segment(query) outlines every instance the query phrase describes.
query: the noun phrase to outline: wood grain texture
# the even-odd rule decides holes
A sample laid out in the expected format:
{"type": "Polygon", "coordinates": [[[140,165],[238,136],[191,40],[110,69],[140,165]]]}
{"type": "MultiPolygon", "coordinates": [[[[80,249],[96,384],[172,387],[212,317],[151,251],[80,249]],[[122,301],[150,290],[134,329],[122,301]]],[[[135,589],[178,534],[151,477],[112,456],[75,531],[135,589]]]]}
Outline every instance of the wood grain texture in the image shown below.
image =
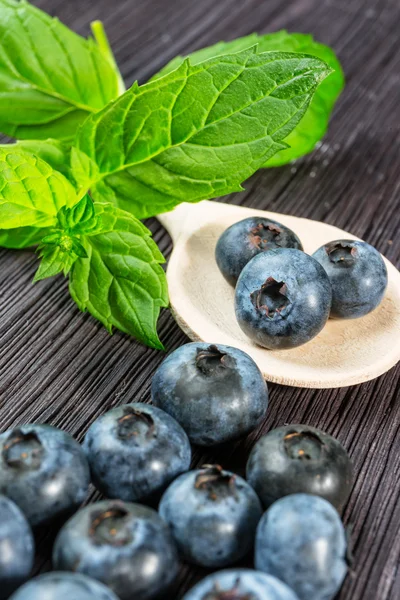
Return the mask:
{"type": "MultiPolygon", "coordinates": [[[[127,84],[137,78],[143,82],[174,56],[224,39],[282,28],[311,33],[337,50],[346,71],[347,86],[336,110],[328,136],[312,155],[290,166],[257,173],[246,185],[246,191],[223,200],[233,203],[322,220],[348,230],[374,245],[398,266],[400,258],[399,97],[400,46],[398,42],[399,0],[191,0],[72,0],[40,0],[36,3],[81,33],[88,34],[90,19],[103,19],[127,84]]],[[[164,355],[138,345],[124,335],[109,336],[90,316],[81,314],[68,296],[67,285],[63,278],[31,285],[37,261],[32,253],[0,250],[0,430],[32,420],[61,426],[81,440],[91,421],[111,407],[126,401],[149,401],[151,377],[164,355]]],[[[351,524],[355,558],[353,568],[337,598],[341,600],[398,600],[400,584],[400,441],[400,365],[382,377],[357,387],[321,391],[271,386],[271,401],[267,421],[247,439],[217,451],[195,450],[193,466],[216,461],[242,474],[249,450],[262,433],[285,423],[305,423],[317,426],[338,437],[354,460],[356,479],[354,489],[344,514],[345,522],[351,524]]],[[[160,334],[170,351],[187,340],[166,310],[160,319],[160,334]]],[[[39,534],[36,571],[48,570],[51,545],[54,531],[39,534]]],[[[173,598],[179,598],[204,572],[184,566],[173,598]]],[[[172,247],[169,237],[154,219],[149,224],[167,257],[172,247]]]]}

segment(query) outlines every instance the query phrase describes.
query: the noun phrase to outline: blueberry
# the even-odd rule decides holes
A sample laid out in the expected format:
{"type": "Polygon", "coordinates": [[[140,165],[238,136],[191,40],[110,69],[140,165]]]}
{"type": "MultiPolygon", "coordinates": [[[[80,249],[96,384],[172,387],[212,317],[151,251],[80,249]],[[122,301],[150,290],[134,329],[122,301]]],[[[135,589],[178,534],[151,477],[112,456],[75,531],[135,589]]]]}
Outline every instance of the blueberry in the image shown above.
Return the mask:
{"type": "Polygon", "coordinates": [[[219,571],[218,572],[208,576],[190,590],[183,598],[183,600],[298,600],[294,592],[287,586],[276,578],[257,571],[245,569],[219,571]]]}
{"type": "Polygon", "coordinates": [[[86,497],[90,480],[89,466],[81,446],[68,434],[54,427],[43,425],[28,424],[0,435],[0,493],[9,497],[19,506],[33,527],[42,525],[56,518],[70,516],[82,503],[86,497]]]}
{"type": "Polygon", "coordinates": [[[127,501],[135,501],[150,498],[160,493],[179,475],[190,468],[191,450],[188,438],[181,426],[165,412],[152,406],[137,403],[118,407],[108,412],[95,421],[89,429],[84,442],[84,448],[91,467],[92,479],[97,488],[107,497],[121,499],[127,501]]]}
{"type": "Polygon", "coordinates": [[[352,485],[352,467],[348,454],[342,446],[336,439],[317,429],[306,425],[289,425],[271,431],[256,443],[250,455],[247,465],[247,479],[258,494],[265,507],[269,507],[273,502],[284,496],[301,492],[321,496],[333,504],[337,510],[341,511],[348,499],[352,485]]]}
{"type": "Polygon", "coordinates": [[[279,248],[259,255],[252,259],[243,270],[236,285],[235,302],[236,318],[242,330],[256,343],[270,349],[279,349],[292,348],[308,342],[322,330],[329,316],[332,295],[329,280],[324,270],[317,261],[299,250],[284,248],[279,248]]]}
{"type": "Polygon", "coordinates": [[[110,590],[102,584],[90,578],[78,573],[53,572],[45,574],[33,579],[27,583],[14,594],[10,600],[118,600],[117,596],[110,590]]]}
{"type": "Polygon", "coordinates": [[[295,591],[300,600],[329,600],[333,598],[341,586],[347,571],[345,558],[346,552],[346,535],[338,513],[330,503],[321,497],[305,494],[294,494],[276,501],[263,516],[257,529],[255,559],[256,568],[280,579],[295,591]]]}
{"type": "Polygon", "coordinates": [[[58,570],[76,571],[97,579],[110,587],[121,600],[147,600],[158,598],[173,582],[177,574],[179,566],[176,548],[169,530],[167,526],[153,509],[138,504],[124,503],[120,501],[104,501],[86,507],[73,516],[64,526],[57,537],[53,551],[53,565],[58,570]]]}
{"type": "Polygon", "coordinates": [[[247,554],[253,547],[256,528],[262,514],[261,504],[256,494],[246,481],[230,472],[222,470],[218,465],[205,467],[182,475],[172,483],[162,497],[159,509],[161,517],[170,525],[173,536],[183,557],[190,562],[206,567],[220,567],[232,564],[247,554]]]}
{"type": "Polygon", "coordinates": [[[211,345],[204,343],[191,343],[182,346],[165,359],[155,374],[152,384],[152,400],[154,404],[167,412],[179,422],[186,432],[190,440],[195,444],[207,446],[214,445],[244,436],[256,427],[266,414],[268,403],[268,390],[262,375],[254,361],[245,353],[238,349],[223,345],[211,345]]]}
{"type": "Polygon", "coordinates": [[[235,286],[240,273],[249,261],[255,256],[261,253],[274,248],[292,248],[303,250],[302,244],[297,236],[292,230],[273,220],[257,216],[247,218],[232,225],[221,235],[217,243],[215,254],[218,267],[225,278],[231,285],[235,286]]]}
{"type": "Polygon", "coordinates": [[[386,266],[379,252],[370,245],[364,242],[351,240],[339,240],[328,243],[317,250],[313,256],[324,268],[330,280],[332,288],[332,300],[331,317],[347,319],[362,317],[375,309],[381,302],[387,286],[388,278],[386,266]]]}
{"type": "Polygon", "coordinates": [[[27,580],[32,569],[34,557],[34,539],[29,525],[25,517],[17,505],[6,497],[0,495],[0,600],[5,600],[21,585],[27,580]]]}

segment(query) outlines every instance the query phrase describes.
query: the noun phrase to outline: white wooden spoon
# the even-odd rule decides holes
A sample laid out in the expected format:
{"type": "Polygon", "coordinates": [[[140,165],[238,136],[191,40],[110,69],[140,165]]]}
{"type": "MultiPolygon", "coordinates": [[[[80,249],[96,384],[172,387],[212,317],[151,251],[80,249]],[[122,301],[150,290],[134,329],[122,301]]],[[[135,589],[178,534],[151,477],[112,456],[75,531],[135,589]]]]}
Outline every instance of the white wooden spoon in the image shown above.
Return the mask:
{"type": "Polygon", "coordinates": [[[272,351],[259,347],[246,337],[236,322],[234,308],[234,289],[225,281],[216,264],[214,253],[218,238],[227,227],[238,221],[250,216],[258,215],[274,219],[289,227],[298,234],[307,253],[311,253],[325,243],[337,239],[358,239],[352,235],[331,225],[306,219],[215,202],[204,201],[197,204],[182,204],[172,212],[157,217],[170,234],[174,244],[174,249],[168,265],[167,273],[172,313],[178,324],[191,340],[225,344],[240,348],[252,356],[268,381],[293,386],[311,388],[328,388],[349,386],[370,380],[386,372],[400,360],[400,273],[386,258],[389,280],[385,298],[377,309],[363,318],[351,320],[329,320],[322,332],[310,342],[300,347],[288,350],[272,351]]]}

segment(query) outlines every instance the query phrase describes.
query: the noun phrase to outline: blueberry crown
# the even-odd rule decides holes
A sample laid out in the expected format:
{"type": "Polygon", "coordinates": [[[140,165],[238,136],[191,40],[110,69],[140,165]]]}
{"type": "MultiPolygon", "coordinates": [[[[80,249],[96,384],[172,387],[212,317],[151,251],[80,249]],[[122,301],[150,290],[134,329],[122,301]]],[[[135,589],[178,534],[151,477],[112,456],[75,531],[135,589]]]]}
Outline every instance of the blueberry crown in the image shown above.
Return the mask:
{"type": "Polygon", "coordinates": [[[125,441],[136,438],[141,435],[148,439],[152,438],[156,430],[154,420],[151,415],[146,412],[138,410],[129,406],[124,407],[124,415],[118,419],[117,428],[117,434],[120,439],[125,441]]]}
{"type": "Polygon", "coordinates": [[[281,234],[281,229],[277,225],[267,222],[261,222],[250,230],[249,237],[250,244],[255,247],[261,250],[267,249],[271,244],[274,246],[279,245],[279,238],[281,234]]]}
{"type": "Polygon", "coordinates": [[[132,534],[128,526],[130,519],[129,511],[122,505],[116,504],[101,511],[96,511],[92,513],[89,529],[89,536],[95,545],[100,545],[123,546],[129,544],[132,540],[132,534]]]}
{"type": "Polygon", "coordinates": [[[25,433],[20,429],[15,429],[10,434],[3,448],[2,455],[5,462],[11,468],[23,470],[36,470],[40,468],[44,452],[44,449],[38,435],[33,431],[25,433]]]}
{"type": "Polygon", "coordinates": [[[333,264],[341,266],[346,267],[352,266],[356,261],[358,254],[356,246],[351,242],[333,242],[325,245],[325,250],[327,255],[329,259],[333,264]]]}
{"type": "Polygon", "coordinates": [[[285,282],[276,280],[272,277],[268,277],[267,279],[260,289],[253,291],[250,295],[251,301],[258,312],[272,319],[280,315],[291,303],[288,294],[288,288],[285,282]]]}
{"type": "Polygon", "coordinates": [[[227,353],[222,351],[215,345],[211,345],[206,349],[198,349],[196,359],[196,366],[204,376],[214,376],[220,374],[224,374],[235,366],[235,359],[227,353]]]}
{"type": "Polygon", "coordinates": [[[195,489],[203,491],[207,494],[209,499],[215,501],[230,496],[236,497],[236,476],[228,472],[224,471],[220,465],[204,465],[203,468],[196,477],[195,482],[195,489]]]}
{"type": "Polygon", "coordinates": [[[325,445],[318,435],[310,431],[293,431],[286,434],[283,439],[285,452],[290,459],[305,461],[318,460],[320,459],[325,447],[325,445]]]}
{"type": "Polygon", "coordinates": [[[240,591],[240,578],[238,578],[234,585],[234,587],[229,590],[222,590],[217,582],[215,585],[213,590],[205,595],[201,600],[256,600],[255,596],[250,593],[240,591]]]}

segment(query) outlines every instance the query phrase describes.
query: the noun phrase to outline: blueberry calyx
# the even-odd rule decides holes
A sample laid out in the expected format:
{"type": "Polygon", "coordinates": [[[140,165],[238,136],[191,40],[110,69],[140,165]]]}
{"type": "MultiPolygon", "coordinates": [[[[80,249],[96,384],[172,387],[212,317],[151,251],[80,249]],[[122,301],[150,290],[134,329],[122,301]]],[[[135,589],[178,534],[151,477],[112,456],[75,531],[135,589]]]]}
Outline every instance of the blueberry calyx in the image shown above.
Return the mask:
{"type": "Polygon", "coordinates": [[[220,374],[225,373],[227,369],[230,369],[236,365],[234,359],[225,352],[220,351],[216,345],[211,345],[205,350],[198,349],[196,359],[196,367],[206,376],[214,376],[220,374]]]}
{"type": "Polygon", "coordinates": [[[44,449],[38,435],[34,432],[23,433],[20,429],[13,430],[3,448],[2,454],[4,460],[9,467],[24,470],[37,470],[40,468],[42,459],[44,453],[44,449]]]}
{"type": "Polygon", "coordinates": [[[288,291],[286,283],[282,281],[278,282],[273,277],[269,277],[261,287],[261,289],[255,291],[250,294],[251,300],[257,311],[266,315],[270,319],[280,316],[285,309],[291,304],[290,300],[288,296],[288,291]]]}
{"type": "Polygon", "coordinates": [[[250,230],[249,238],[251,245],[261,250],[267,249],[271,242],[275,245],[279,245],[277,237],[278,238],[283,231],[277,226],[272,224],[268,224],[261,222],[250,230]]]}
{"type": "Polygon", "coordinates": [[[333,242],[325,245],[325,250],[327,254],[329,259],[332,263],[340,265],[344,267],[348,267],[352,266],[355,262],[357,255],[357,248],[351,243],[337,242],[333,242]]]}
{"type": "Polygon", "coordinates": [[[91,522],[89,530],[89,535],[96,545],[100,545],[123,546],[132,543],[132,535],[126,526],[129,519],[129,512],[122,506],[117,504],[104,511],[94,513],[91,522]]]}
{"type": "Polygon", "coordinates": [[[195,489],[205,491],[210,499],[214,501],[230,496],[236,496],[236,476],[228,473],[225,473],[220,465],[204,465],[200,473],[196,476],[195,483],[195,489]]]}
{"type": "Polygon", "coordinates": [[[242,594],[239,590],[240,579],[238,579],[235,584],[234,587],[229,590],[221,590],[217,582],[212,591],[204,596],[202,600],[254,600],[254,595],[246,593],[242,594]]]}
{"type": "Polygon", "coordinates": [[[294,431],[288,433],[284,438],[284,445],[285,451],[289,458],[297,460],[312,460],[317,461],[320,459],[325,446],[324,442],[320,439],[318,435],[312,432],[307,431],[301,432],[294,431]]]}
{"type": "Polygon", "coordinates": [[[118,437],[122,440],[126,440],[138,436],[143,433],[145,438],[150,438],[154,436],[155,430],[155,424],[151,415],[128,406],[124,408],[124,413],[122,417],[118,419],[117,432],[118,437]]]}

